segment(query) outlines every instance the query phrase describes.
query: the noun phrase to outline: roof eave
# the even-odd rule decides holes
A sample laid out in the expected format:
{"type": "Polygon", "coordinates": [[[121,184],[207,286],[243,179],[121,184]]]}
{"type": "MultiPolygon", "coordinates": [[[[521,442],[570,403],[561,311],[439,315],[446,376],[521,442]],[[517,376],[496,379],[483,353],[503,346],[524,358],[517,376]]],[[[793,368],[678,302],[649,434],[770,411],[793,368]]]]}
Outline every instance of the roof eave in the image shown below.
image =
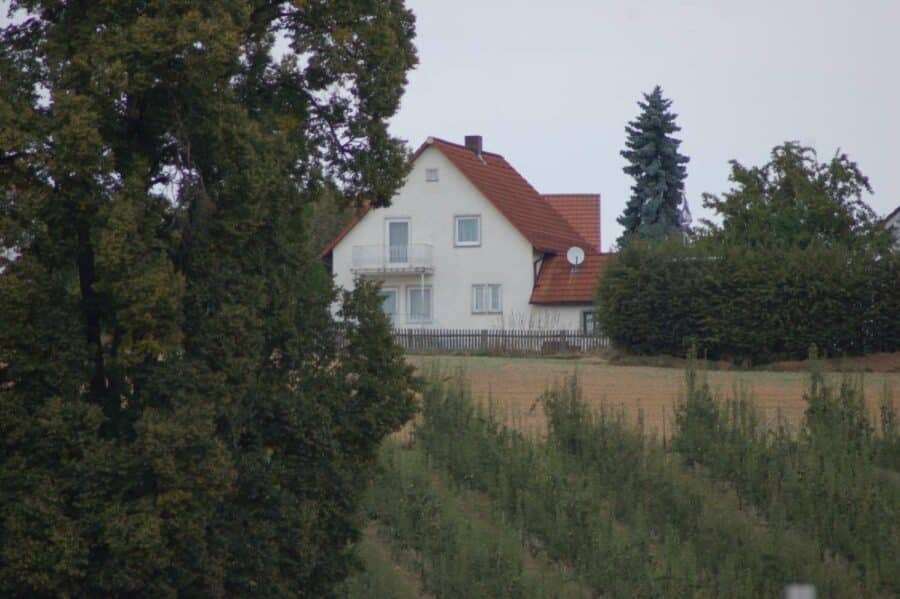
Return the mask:
{"type": "Polygon", "coordinates": [[[594,305],[594,299],[586,300],[538,300],[530,299],[528,304],[537,305],[594,305]]]}

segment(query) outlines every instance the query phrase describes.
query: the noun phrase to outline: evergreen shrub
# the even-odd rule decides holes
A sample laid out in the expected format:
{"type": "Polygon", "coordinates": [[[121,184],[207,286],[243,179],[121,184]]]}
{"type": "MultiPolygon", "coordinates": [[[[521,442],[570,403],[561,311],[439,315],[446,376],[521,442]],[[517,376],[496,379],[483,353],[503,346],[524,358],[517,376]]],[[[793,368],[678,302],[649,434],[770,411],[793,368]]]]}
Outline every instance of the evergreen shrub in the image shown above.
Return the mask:
{"type": "Polygon", "coordinates": [[[900,341],[900,253],[877,253],[831,246],[752,248],[703,240],[689,244],[673,239],[660,242],[634,240],[613,259],[597,286],[597,321],[616,346],[632,353],[684,355],[688,347],[695,343],[702,357],[756,363],[786,359],[803,359],[810,345],[815,343],[826,355],[836,356],[898,351],[900,341]]]}

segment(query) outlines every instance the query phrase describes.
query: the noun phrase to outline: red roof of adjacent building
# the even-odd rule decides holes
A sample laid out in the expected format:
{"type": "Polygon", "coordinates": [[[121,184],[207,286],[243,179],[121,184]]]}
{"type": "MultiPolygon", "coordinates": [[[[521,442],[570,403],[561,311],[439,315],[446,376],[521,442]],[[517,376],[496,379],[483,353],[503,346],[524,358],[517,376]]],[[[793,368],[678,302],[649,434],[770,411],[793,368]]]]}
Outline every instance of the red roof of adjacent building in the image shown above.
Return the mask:
{"type": "Polygon", "coordinates": [[[568,262],[564,255],[549,256],[544,260],[530,299],[530,303],[537,304],[588,303],[594,302],[594,293],[600,276],[603,272],[611,254],[587,254],[583,263],[575,270],[568,262]]]}
{"type": "Polygon", "coordinates": [[[586,250],[596,250],[593,244],[586,240],[556,211],[540,195],[501,155],[489,152],[482,152],[480,157],[463,145],[436,138],[430,138],[417,150],[415,157],[431,146],[440,150],[450,161],[526,238],[538,250],[544,252],[564,252],[573,245],[583,245],[586,250]]]}
{"type": "Polygon", "coordinates": [[[571,225],[578,234],[597,249],[601,248],[600,194],[543,194],[542,198],[546,201],[571,225]]]}

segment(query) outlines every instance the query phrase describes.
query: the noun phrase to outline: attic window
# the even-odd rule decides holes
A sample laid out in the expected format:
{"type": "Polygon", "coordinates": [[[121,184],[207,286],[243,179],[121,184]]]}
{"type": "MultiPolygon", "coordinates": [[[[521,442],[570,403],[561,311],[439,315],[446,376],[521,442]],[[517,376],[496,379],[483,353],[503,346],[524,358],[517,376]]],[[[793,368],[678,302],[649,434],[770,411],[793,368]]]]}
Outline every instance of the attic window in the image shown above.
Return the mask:
{"type": "Polygon", "coordinates": [[[437,168],[427,168],[425,171],[425,176],[426,182],[437,182],[439,179],[439,172],[437,168]]]}

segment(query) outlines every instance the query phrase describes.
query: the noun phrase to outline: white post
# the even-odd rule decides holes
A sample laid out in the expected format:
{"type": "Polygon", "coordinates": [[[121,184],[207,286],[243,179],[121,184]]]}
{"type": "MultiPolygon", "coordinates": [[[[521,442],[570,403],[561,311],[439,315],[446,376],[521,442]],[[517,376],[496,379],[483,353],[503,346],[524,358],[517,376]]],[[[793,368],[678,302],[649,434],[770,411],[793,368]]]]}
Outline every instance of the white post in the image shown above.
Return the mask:
{"type": "Polygon", "coordinates": [[[424,314],[424,300],[425,296],[424,292],[425,282],[425,274],[423,269],[420,273],[420,296],[421,300],[420,307],[420,328],[425,329],[424,314]]]}
{"type": "Polygon", "coordinates": [[[803,583],[793,583],[786,586],[784,592],[784,599],[816,599],[816,590],[814,585],[803,583]]]}

